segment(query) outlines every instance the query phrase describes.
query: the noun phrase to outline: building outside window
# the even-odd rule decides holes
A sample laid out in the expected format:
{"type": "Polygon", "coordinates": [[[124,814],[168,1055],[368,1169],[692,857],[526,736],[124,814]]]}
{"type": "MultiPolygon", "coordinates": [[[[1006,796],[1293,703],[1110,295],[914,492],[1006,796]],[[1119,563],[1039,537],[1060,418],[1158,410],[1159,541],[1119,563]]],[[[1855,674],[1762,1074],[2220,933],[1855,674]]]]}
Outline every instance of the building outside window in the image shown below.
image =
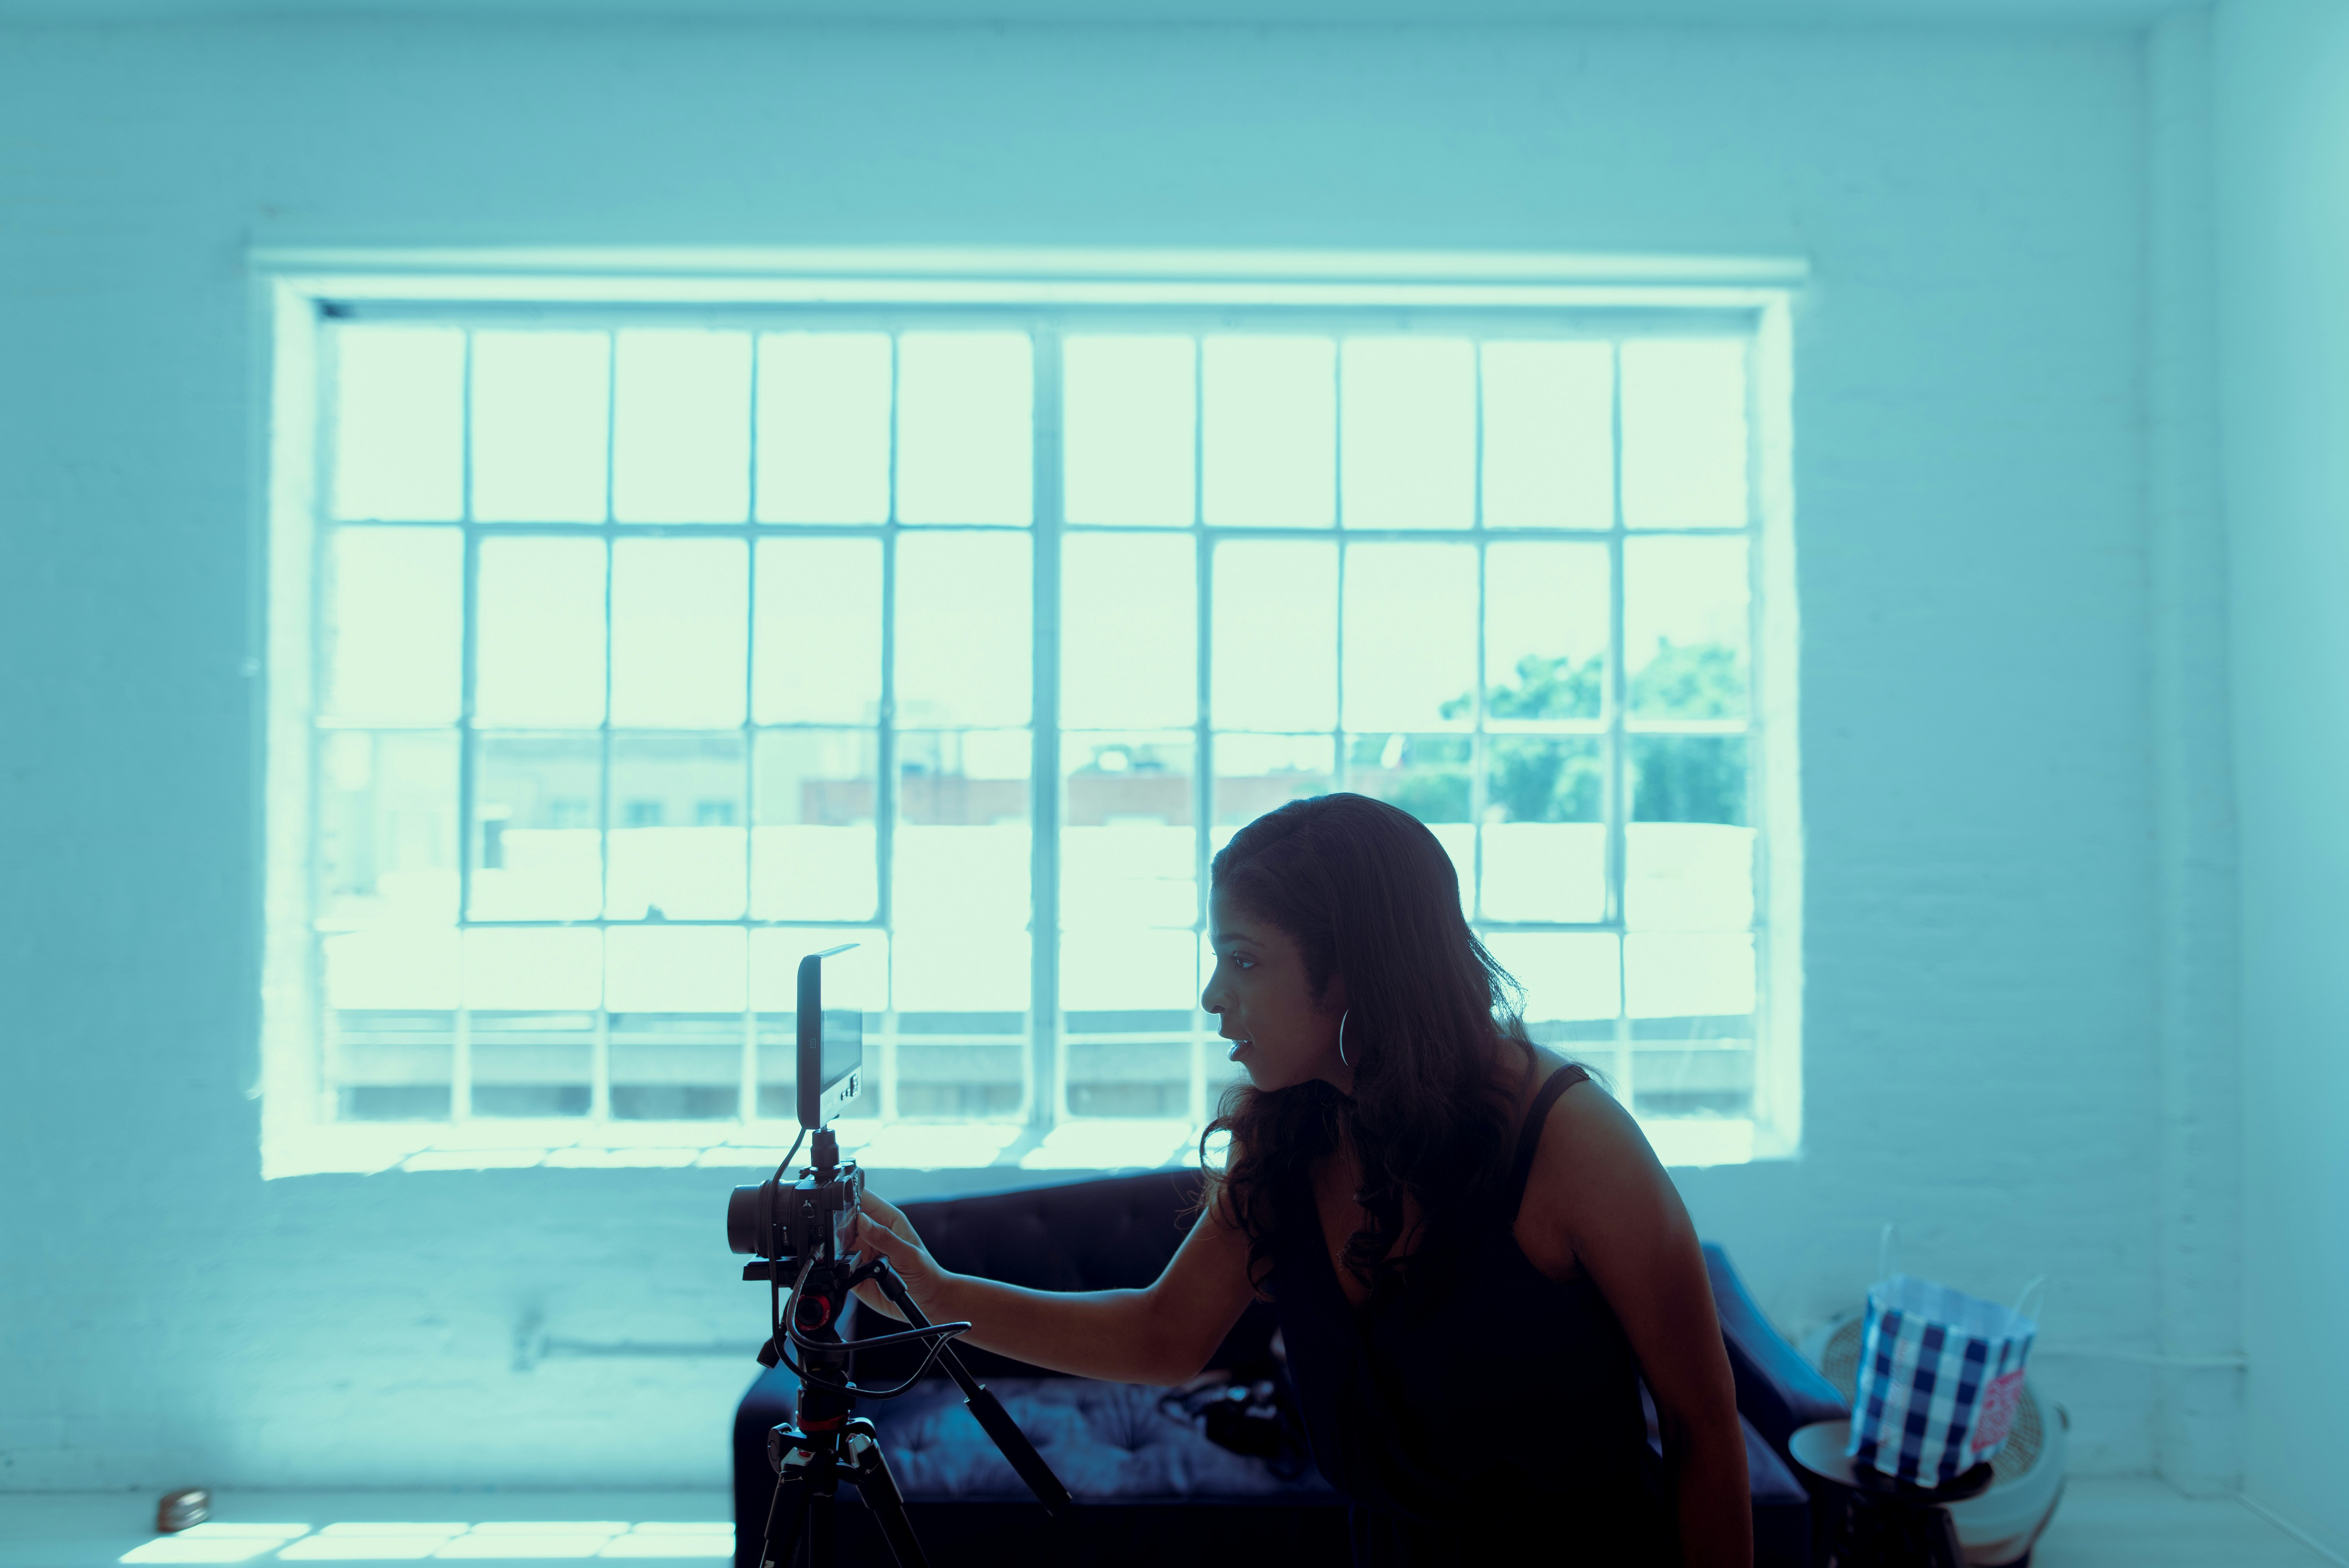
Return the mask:
{"type": "Polygon", "coordinates": [[[1798,1125],[1799,916],[1783,292],[1751,287],[1344,290],[1303,282],[999,301],[935,284],[905,299],[517,299],[512,278],[477,298],[383,278],[278,280],[273,538],[269,1169],[771,1161],[792,1132],[792,971],[802,953],[854,941],[843,975],[865,999],[869,1083],[842,1140],[873,1165],[1123,1165],[1182,1159],[1233,1074],[1203,1012],[1206,866],[1238,826],[1290,798],[1350,789],[1412,811],[1451,853],[1468,918],[1524,987],[1534,1036],[1599,1068],[1672,1159],[1733,1160],[1790,1149],[1798,1125]]]}

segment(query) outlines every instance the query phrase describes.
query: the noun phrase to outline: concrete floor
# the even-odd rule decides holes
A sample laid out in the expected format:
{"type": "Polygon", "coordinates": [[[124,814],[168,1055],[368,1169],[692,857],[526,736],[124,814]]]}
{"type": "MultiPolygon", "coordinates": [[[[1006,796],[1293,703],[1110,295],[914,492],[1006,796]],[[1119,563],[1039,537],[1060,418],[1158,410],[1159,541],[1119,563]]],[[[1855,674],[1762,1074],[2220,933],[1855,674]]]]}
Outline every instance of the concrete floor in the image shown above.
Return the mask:
{"type": "MultiPolygon", "coordinates": [[[[496,1558],[503,1568],[572,1568],[582,1557],[629,1557],[636,1568],[719,1568],[730,1552],[727,1494],[713,1492],[235,1492],[216,1497],[212,1527],[159,1542],[150,1529],[153,1500],[140,1493],[0,1494],[0,1568],[109,1568],[120,1563],[378,1562],[424,1558],[496,1558]]],[[[2340,1561],[2315,1552],[2233,1500],[2187,1499],[2148,1480],[2075,1480],[2034,1558],[2034,1568],[2316,1568],[2340,1561]]]]}

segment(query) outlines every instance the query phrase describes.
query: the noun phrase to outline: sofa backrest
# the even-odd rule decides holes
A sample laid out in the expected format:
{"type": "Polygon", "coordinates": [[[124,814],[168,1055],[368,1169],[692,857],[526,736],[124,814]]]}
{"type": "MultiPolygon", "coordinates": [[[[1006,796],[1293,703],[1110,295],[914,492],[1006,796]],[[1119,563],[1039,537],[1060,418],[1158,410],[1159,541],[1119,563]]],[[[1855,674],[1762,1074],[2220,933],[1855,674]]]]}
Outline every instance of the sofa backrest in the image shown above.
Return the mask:
{"type": "MultiPolygon", "coordinates": [[[[1041,1290],[1081,1291],[1143,1287],[1154,1282],[1174,1254],[1195,1216],[1202,1179],[1197,1170],[1174,1170],[902,1205],[937,1262],[953,1271],[1041,1290]]],[[[1770,1326],[1718,1244],[1707,1243],[1703,1253],[1744,1416],[1782,1456],[1792,1430],[1812,1421],[1842,1418],[1848,1408],[1835,1389],[1770,1326]]],[[[1208,1364],[1213,1368],[1253,1367],[1268,1360],[1277,1321],[1268,1303],[1253,1302],[1208,1364]]],[[[918,1364],[917,1347],[904,1345],[859,1354],[857,1380],[876,1386],[902,1379],[918,1364]]],[[[962,1346],[964,1361],[981,1377],[1060,1375],[970,1346],[962,1346]]],[[[849,1314],[844,1333],[853,1341],[891,1332],[901,1325],[860,1308],[849,1314]]]]}
{"type": "MultiPolygon", "coordinates": [[[[1196,1170],[1174,1170],[998,1193],[906,1203],[902,1208],[934,1257],[948,1270],[1041,1290],[1082,1291],[1144,1287],[1154,1281],[1173,1257],[1195,1219],[1202,1178],[1196,1170]]],[[[1268,1359],[1275,1321],[1268,1304],[1253,1302],[1209,1364],[1212,1367],[1245,1367],[1268,1359]]],[[[875,1384],[903,1378],[919,1362],[916,1346],[894,1346],[858,1355],[856,1375],[860,1383],[875,1384]]],[[[982,1377],[1059,1375],[972,1347],[960,1347],[965,1363],[982,1377]]],[[[896,1321],[861,1309],[850,1315],[846,1336],[853,1341],[900,1328],[896,1321]]]]}

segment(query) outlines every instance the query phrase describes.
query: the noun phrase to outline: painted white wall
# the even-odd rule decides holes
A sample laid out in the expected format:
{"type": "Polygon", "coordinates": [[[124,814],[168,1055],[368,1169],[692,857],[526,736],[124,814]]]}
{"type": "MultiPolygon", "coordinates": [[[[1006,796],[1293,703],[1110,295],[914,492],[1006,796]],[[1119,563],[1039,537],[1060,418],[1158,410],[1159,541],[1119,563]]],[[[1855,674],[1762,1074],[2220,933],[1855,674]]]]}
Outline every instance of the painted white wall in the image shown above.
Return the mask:
{"type": "Polygon", "coordinates": [[[2225,467],[2230,551],[2233,702],[2240,810],[2245,1137],[2245,1333],[2249,1357],[2244,1452],[2247,1493],[2349,1555],[2349,1494],[2341,1468],[2349,1449],[2349,1031],[2338,998],[2349,965],[2349,826],[2341,810],[2349,751],[2342,694],[2349,688],[2349,10],[2325,0],[2230,0],[2217,12],[2214,43],[2225,467]]]}
{"type": "Polygon", "coordinates": [[[1992,1295],[2052,1272],[2041,1380],[2072,1408],[2077,1469],[2149,1469],[2157,1384],[2148,1366],[2062,1355],[2063,1344],[2153,1351],[2167,1342],[2161,1306],[2155,838],[2141,352],[2145,340],[2144,58],[2135,34],[1718,29],[771,29],[730,24],[352,22],[0,30],[0,974],[8,1088],[0,1097],[2,1486],[710,1482],[746,1364],[569,1361],[512,1370],[512,1334],[533,1313],[564,1338],[747,1342],[758,1310],[717,1233],[724,1172],[533,1171],[259,1181],[253,1082],[257,1026],[257,337],[241,259],[252,243],[1019,243],[1438,247],[1801,254],[1816,268],[1796,324],[1795,428],[1808,867],[1806,1146],[1798,1161],[1682,1173],[1694,1212],[1791,1326],[1857,1303],[1883,1219],[1901,1222],[1912,1267],[1992,1295]]]}
{"type": "Polygon", "coordinates": [[[2200,9],[2169,16],[2147,33],[2147,468],[2158,948],[2154,968],[2161,1174],[2157,1212],[2163,1362],[2157,1375],[2156,1460],[2162,1475],[2192,1492],[2220,1493],[2240,1486],[2241,1335],[2240,1199],[2242,1133],[2234,761],[2228,704],[2225,511],[2219,459],[2219,387],[2209,12],[2200,9]]]}

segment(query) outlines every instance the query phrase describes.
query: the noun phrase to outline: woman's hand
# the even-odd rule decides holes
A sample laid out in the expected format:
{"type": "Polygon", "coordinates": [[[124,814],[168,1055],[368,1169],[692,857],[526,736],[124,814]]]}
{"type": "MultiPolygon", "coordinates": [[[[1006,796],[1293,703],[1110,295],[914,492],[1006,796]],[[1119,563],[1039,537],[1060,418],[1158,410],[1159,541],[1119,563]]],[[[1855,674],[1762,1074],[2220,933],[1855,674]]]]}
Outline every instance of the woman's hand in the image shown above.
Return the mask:
{"type": "MultiPolygon", "coordinates": [[[[952,1318],[944,1303],[950,1282],[957,1278],[936,1264],[904,1212],[869,1191],[864,1191],[852,1245],[860,1257],[874,1253],[885,1258],[903,1279],[916,1305],[935,1322],[952,1318]]],[[[868,1306],[895,1320],[903,1316],[874,1283],[869,1280],[857,1286],[856,1295],[868,1306]]]]}

